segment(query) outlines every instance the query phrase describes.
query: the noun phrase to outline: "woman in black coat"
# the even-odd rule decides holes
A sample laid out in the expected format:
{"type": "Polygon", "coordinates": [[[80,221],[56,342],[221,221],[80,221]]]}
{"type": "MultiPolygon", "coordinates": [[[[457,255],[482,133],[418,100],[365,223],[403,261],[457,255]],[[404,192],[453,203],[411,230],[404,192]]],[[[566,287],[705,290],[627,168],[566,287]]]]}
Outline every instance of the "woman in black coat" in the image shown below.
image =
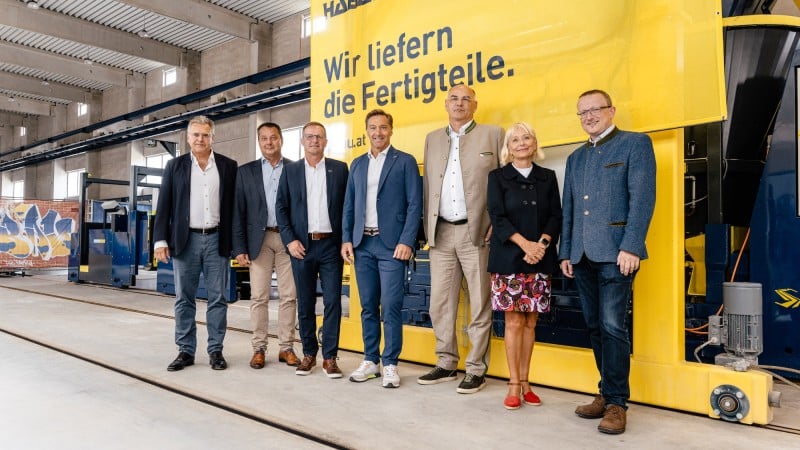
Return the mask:
{"type": "Polygon", "coordinates": [[[536,157],[542,158],[534,130],[526,123],[516,123],[507,130],[501,156],[506,165],[491,172],[488,179],[488,209],[493,229],[491,237],[488,267],[492,280],[492,310],[505,312],[505,346],[509,372],[508,392],[504,402],[505,409],[518,409],[523,401],[530,405],[541,405],[539,397],[530,390],[529,372],[538,313],[548,312],[550,307],[551,276],[558,266],[555,246],[561,227],[562,213],[559,192],[555,172],[532,163],[536,157]]]}

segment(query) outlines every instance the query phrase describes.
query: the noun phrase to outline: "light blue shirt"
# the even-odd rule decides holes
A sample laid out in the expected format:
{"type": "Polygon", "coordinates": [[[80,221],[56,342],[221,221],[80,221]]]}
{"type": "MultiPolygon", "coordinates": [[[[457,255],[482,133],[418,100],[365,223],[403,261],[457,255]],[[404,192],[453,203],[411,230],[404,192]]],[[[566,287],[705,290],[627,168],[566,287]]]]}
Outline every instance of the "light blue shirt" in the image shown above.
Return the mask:
{"type": "Polygon", "coordinates": [[[279,160],[277,164],[273,167],[267,160],[262,157],[261,160],[262,177],[264,185],[263,185],[267,207],[267,214],[268,212],[267,223],[267,227],[277,227],[277,223],[275,211],[275,206],[279,181],[283,168],[283,159],[279,160]]]}

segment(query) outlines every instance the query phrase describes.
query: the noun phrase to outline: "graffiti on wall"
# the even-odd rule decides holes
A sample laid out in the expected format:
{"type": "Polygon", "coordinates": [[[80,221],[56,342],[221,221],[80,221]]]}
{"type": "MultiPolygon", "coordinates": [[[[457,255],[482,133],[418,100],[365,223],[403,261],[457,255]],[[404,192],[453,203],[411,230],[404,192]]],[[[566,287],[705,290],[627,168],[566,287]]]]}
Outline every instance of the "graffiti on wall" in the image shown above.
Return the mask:
{"type": "Polygon", "coordinates": [[[20,201],[16,203],[0,202],[0,262],[23,267],[37,267],[37,262],[63,261],[70,254],[71,236],[76,227],[77,212],[77,204],[73,202],[29,201],[20,201]]]}

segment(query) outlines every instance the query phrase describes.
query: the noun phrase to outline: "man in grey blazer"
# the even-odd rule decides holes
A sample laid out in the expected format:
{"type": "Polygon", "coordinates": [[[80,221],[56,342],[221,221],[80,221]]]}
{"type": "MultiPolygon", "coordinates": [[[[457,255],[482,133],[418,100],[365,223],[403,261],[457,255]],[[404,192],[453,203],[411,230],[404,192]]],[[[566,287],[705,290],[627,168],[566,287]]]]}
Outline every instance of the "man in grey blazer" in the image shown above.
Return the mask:
{"type": "Polygon", "coordinates": [[[627,317],[628,306],[632,296],[632,282],[642,260],[647,258],[645,239],[654,210],[656,186],[656,165],[652,142],[646,134],[621,131],[612,124],[616,110],[608,94],[600,90],[591,90],[579,95],[577,107],[582,127],[589,136],[588,142],[573,152],[567,160],[563,194],[563,222],[559,256],[561,268],[565,276],[575,279],[597,367],[600,373],[599,393],[591,404],[579,406],[574,412],[582,418],[602,418],[597,430],[611,435],[625,432],[627,403],[630,394],[629,381],[631,347],[627,317]]]}
{"type": "Polygon", "coordinates": [[[341,253],[344,260],[354,265],[362,310],[361,317],[364,346],[364,360],[350,376],[350,381],[363,382],[382,375],[378,363],[383,362],[382,385],[387,388],[397,388],[401,384],[397,368],[398,360],[402,348],[403,326],[401,313],[404,297],[404,284],[408,262],[415,246],[422,210],[421,183],[416,159],[412,155],[398,150],[391,145],[393,118],[383,110],[377,109],[366,114],[366,129],[371,145],[368,152],[353,160],[348,179],[343,210],[343,240],[341,253]],[[383,321],[384,351],[380,353],[381,329],[381,317],[383,321]]]}
{"type": "Polygon", "coordinates": [[[268,343],[269,304],[273,269],[277,275],[279,299],[278,314],[278,333],[279,347],[278,360],[290,366],[297,366],[299,361],[293,350],[297,312],[296,292],[290,258],[281,240],[276,217],[275,206],[279,180],[285,164],[292,161],[282,157],[282,133],[279,125],[267,121],[257,128],[258,144],[263,157],[239,167],[236,185],[233,226],[233,254],[240,266],[249,268],[251,294],[250,313],[253,335],[251,342],[253,350],[250,366],[256,370],[265,367],[265,355],[268,343]]]}
{"type": "Polygon", "coordinates": [[[456,379],[459,354],[456,333],[457,314],[462,278],[466,280],[469,296],[470,322],[467,328],[471,348],[466,358],[466,375],[457,388],[458,393],[468,394],[477,392],[485,386],[485,375],[487,368],[487,354],[491,332],[491,305],[489,300],[488,243],[491,231],[487,207],[487,191],[488,173],[499,166],[499,158],[504,136],[501,127],[478,124],[473,120],[478,104],[475,91],[461,83],[451,88],[444,103],[450,124],[428,133],[425,141],[423,187],[424,205],[423,224],[430,250],[431,283],[430,312],[436,340],[437,363],[433,370],[417,379],[423,385],[435,384],[456,379]]]}

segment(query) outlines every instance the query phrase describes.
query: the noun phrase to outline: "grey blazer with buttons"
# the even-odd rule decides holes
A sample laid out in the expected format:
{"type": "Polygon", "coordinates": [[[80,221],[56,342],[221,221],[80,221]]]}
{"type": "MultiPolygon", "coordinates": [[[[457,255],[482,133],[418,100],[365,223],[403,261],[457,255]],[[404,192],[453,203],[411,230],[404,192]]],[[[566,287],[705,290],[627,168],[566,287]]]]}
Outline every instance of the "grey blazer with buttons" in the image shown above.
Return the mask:
{"type": "Polygon", "coordinates": [[[647,258],[645,239],[654,210],[656,195],[656,164],[652,141],[646,134],[622,131],[616,128],[610,134],[602,139],[594,146],[588,143],[575,150],[567,159],[562,203],[563,213],[562,232],[559,250],[559,260],[569,259],[572,264],[578,263],[584,254],[591,260],[597,262],[616,262],[619,252],[623,250],[634,254],[643,259],[647,258]]]}

